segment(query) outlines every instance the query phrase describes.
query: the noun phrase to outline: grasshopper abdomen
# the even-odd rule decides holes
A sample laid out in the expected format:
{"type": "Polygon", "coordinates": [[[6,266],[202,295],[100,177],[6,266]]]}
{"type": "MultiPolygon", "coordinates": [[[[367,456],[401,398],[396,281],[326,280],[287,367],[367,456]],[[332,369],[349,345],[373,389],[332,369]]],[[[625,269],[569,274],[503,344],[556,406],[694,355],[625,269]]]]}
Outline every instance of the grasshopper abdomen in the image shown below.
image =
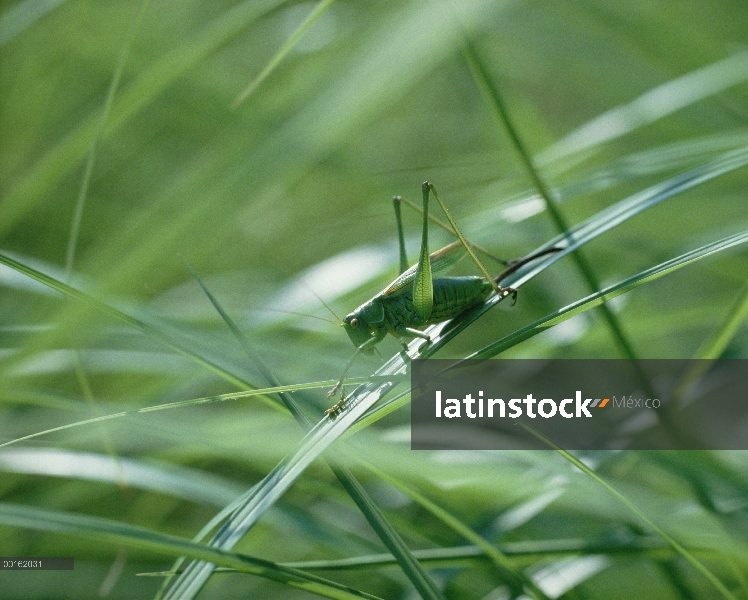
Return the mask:
{"type": "Polygon", "coordinates": [[[388,297],[383,304],[386,320],[392,333],[403,328],[420,328],[456,317],[467,310],[483,303],[493,290],[492,285],[482,277],[472,276],[463,277],[447,277],[433,280],[433,310],[427,321],[417,315],[413,300],[412,287],[409,286],[388,297]]]}

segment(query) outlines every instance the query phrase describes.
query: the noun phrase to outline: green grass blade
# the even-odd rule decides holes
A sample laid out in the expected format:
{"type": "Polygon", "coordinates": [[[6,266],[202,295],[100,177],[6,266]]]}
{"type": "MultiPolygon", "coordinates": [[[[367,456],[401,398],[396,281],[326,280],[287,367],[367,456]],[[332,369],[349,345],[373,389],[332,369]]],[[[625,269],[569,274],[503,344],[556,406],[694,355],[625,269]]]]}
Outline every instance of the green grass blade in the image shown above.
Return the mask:
{"type": "MultiPolygon", "coordinates": [[[[533,540],[501,543],[495,548],[506,556],[542,558],[561,555],[612,554],[657,555],[672,555],[672,548],[657,538],[642,537],[630,542],[593,542],[583,539],[533,540]]],[[[306,570],[345,570],[396,564],[393,556],[386,554],[379,554],[340,559],[296,562],[283,564],[306,570]]],[[[421,562],[442,564],[446,566],[453,566],[461,561],[483,558],[490,559],[484,548],[477,545],[417,550],[413,553],[421,562]]]]}
{"type": "Polygon", "coordinates": [[[526,593],[539,600],[549,600],[547,595],[541,590],[496,547],[452,514],[435,503],[413,488],[381,469],[363,459],[358,461],[367,469],[403,492],[464,538],[479,548],[494,562],[505,581],[513,589],[525,589],[526,593]]]}
{"type": "Polygon", "coordinates": [[[691,105],[740,83],[748,79],[748,52],[743,51],[695,70],[652,89],[630,102],[613,108],[588,122],[556,142],[537,156],[538,164],[542,165],[591,150],[669,115],[676,111],[691,105]]]}
{"type": "MultiPolygon", "coordinates": [[[[1,448],[53,433],[114,419],[165,410],[169,410],[211,403],[237,400],[259,396],[263,396],[303,390],[318,389],[328,389],[335,384],[337,380],[326,380],[324,381],[269,387],[211,396],[189,399],[145,407],[103,415],[35,432],[0,444],[1,448]]],[[[353,384],[368,383],[372,378],[352,378],[347,381],[353,384]]]]}
{"type": "Polygon", "coordinates": [[[693,357],[694,360],[681,378],[671,397],[674,406],[678,406],[687,390],[702,377],[722,354],[748,316],[748,284],[746,284],[741,291],[740,295],[729,311],[721,327],[697,349],[693,357]]]}
{"type": "Polygon", "coordinates": [[[743,287],[738,297],[733,305],[730,309],[721,327],[708,339],[704,343],[695,353],[694,358],[711,360],[719,358],[727,347],[729,343],[734,337],[740,327],[748,317],[748,283],[743,287]]]}
{"type": "MultiPolygon", "coordinates": [[[[236,339],[252,363],[258,368],[269,384],[277,388],[283,387],[252,349],[246,337],[203,282],[187,261],[183,259],[190,273],[236,339]]],[[[277,389],[276,393],[297,422],[307,432],[313,424],[288,392],[297,390],[277,389]]]]}
{"type": "MultiPolygon", "coordinates": [[[[482,90],[487,101],[506,130],[534,186],[544,201],[547,209],[558,231],[566,237],[566,241],[571,245],[573,243],[567,222],[558,206],[555,198],[534,165],[531,157],[515,127],[500,93],[470,41],[465,39],[465,53],[473,76],[482,90]]],[[[599,309],[620,352],[629,359],[635,359],[636,355],[634,349],[617,318],[607,305],[601,304],[599,309]]],[[[591,292],[598,292],[600,286],[594,270],[578,247],[572,253],[573,260],[591,292]]],[[[642,372],[638,375],[646,389],[652,389],[645,377],[642,372]]]]}
{"type": "MultiPolygon", "coordinates": [[[[394,386],[393,382],[383,381],[362,385],[348,400],[348,408],[334,419],[323,418],[300,443],[298,447],[279,463],[258,485],[255,492],[242,508],[227,522],[211,540],[211,544],[220,548],[232,548],[259,519],[266,510],[275,503],[304,471],[308,465],[318,457],[362,415],[394,386]]],[[[208,563],[192,563],[175,583],[166,596],[169,600],[191,598],[195,596],[212,572],[213,566],[208,563]]],[[[400,375],[404,371],[404,363],[398,354],[376,373],[384,377],[400,375]]]]}
{"type": "MultiPolygon", "coordinates": [[[[585,244],[660,203],[715,178],[748,165],[748,148],[740,148],[721,155],[707,163],[657,184],[617,203],[571,228],[569,232],[574,242],[542,263],[523,269],[506,279],[507,285],[517,288],[546,268],[562,258],[572,250],[585,244]]],[[[432,338],[432,344],[424,354],[429,357],[438,349],[443,342],[454,337],[499,301],[495,296],[488,299],[484,305],[450,323],[449,328],[443,332],[445,325],[437,325],[428,331],[432,338]]],[[[568,236],[561,234],[544,244],[541,248],[563,245],[568,236]]]]}
{"type": "Polygon", "coordinates": [[[140,548],[169,555],[183,555],[206,560],[278,582],[299,589],[325,597],[343,600],[362,598],[377,600],[377,597],[302,571],[253,557],[228,552],[193,542],[174,536],[159,533],[139,527],[105,519],[4,503],[0,503],[0,522],[10,526],[83,536],[101,542],[140,548]]]}
{"type": "MultiPolygon", "coordinates": [[[[329,455],[326,460],[343,487],[348,493],[384,544],[396,558],[403,571],[424,599],[439,600],[442,596],[436,585],[416,559],[400,536],[387,520],[366,491],[346,467],[329,455]]],[[[204,283],[185,261],[190,272],[253,363],[262,371],[265,378],[272,384],[279,387],[279,382],[250,348],[249,342],[204,283]]],[[[300,410],[292,396],[285,391],[276,392],[305,432],[311,428],[311,424],[307,416],[300,410]]]]}
{"type": "MultiPolygon", "coordinates": [[[[141,332],[150,338],[158,342],[200,365],[224,380],[244,390],[254,390],[254,386],[209,360],[180,344],[170,336],[149,324],[131,316],[85,293],[39,271],[23,264],[3,254],[0,254],[0,263],[33,279],[55,290],[76,301],[86,305],[123,323],[141,332]]],[[[280,410],[284,410],[278,404],[266,399],[269,405],[280,410]]]]}
{"type": "Polygon", "coordinates": [[[277,67],[280,63],[299,41],[310,27],[332,6],[336,0],[321,0],[321,1],[281,47],[268,63],[249,85],[241,92],[233,102],[232,106],[237,107],[247,99],[259,86],[277,67]]]}
{"type": "MultiPolygon", "coordinates": [[[[496,548],[507,556],[539,558],[571,555],[616,554],[639,556],[668,557],[673,555],[672,547],[656,537],[641,537],[630,541],[612,542],[601,542],[577,539],[532,540],[500,543],[496,548]]],[[[373,554],[340,559],[300,561],[279,564],[308,571],[321,570],[360,570],[377,567],[397,566],[397,562],[391,554],[373,554]]],[[[491,560],[483,548],[475,545],[414,550],[413,554],[421,562],[441,567],[456,567],[463,563],[474,564],[475,559],[491,560]]],[[[179,573],[171,572],[157,572],[153,573],[142,573],[139,575],[160,577],[179,573]]],[[[218,568],[215,572],[239,572],[230,568],[218,568]]],[[[709,552],[699,550],[695,552],[709,552]]]]}
{"type": "Polygon", "coordinates": [[[66,253],[65,272],[67,282],[73,269],[81,222],[98,149],[111,108],[115,96],[121,79],[125,64],[129,55],[134,37],[142,22],[151,0],[142,0],[137,14],[126,35],[108,90],[100,118],[85,166],[82,180],[73,215],[66,253]]]}
{"type": "Polygon", "coordinates": [[[723,251],[733,248],[748,241],[748,231],[711,243],[650,268],[596,293],[590,295],[552,313],[473,353],[468,358],[482,359],[494,356],[570,318],[586,311],[627,292],[711,255],[723,251]]]}
{"type": "MultiPolygon", "coordinates": [[[[556,451],[567,460],[597,482],[621,502],[661,537],[680,555],[699,572],[707,578],[722,595],[727,600],[738,600],[717,577],[687,549],[655,523],[646,513],[588,466],[569,452],[557,446],[554,442],[532,427],[523,422],[519,422],[519,425],[526,429],[556,451]]],[[[748,240],[748,234],[745,239],[748,240]]]]}
{"type": "Polygon", "coordinates": [[[394,528],[387,520],[365,490],[345,466],[339,463],[331,462],[331,466],[343,486],[356,503],[378,536],[396,559],[398,564],[424,600],[437,600],[444,599],[444,596],[394,528]]]}

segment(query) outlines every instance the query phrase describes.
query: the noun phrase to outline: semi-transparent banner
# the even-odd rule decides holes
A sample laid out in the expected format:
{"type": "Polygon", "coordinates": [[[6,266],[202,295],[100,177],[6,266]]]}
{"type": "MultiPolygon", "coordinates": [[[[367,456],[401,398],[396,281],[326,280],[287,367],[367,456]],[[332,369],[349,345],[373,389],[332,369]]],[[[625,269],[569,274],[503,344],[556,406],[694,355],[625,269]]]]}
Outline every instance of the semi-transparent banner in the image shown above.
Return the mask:
{"type": "Polygon", "coordinates": [[[641,360],[597,359],[419,360],[412,362],[411,449],[549,449],[556,445],[568,450],[603,449],[748,449],[748,360],[726,359],[714,361],[661,359],[641,360]]]}

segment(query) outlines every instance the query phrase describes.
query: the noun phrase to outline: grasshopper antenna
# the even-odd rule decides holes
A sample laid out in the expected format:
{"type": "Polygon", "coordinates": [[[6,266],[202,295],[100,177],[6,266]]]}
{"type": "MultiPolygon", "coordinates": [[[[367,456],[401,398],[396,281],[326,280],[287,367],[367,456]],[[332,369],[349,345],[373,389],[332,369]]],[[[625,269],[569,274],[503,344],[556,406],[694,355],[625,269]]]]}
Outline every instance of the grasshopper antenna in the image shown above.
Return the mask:
{"type": "Polygon", "coordinates": [[[301,284],[311,292],[336,319],[335,324],[343,327],[344,323],[342,320],[322,298],[321,296],[317,294],[315,290],[304,281],[300,279],[301,284]]]}
{"type": "Polygon", "coordinates": [[[277,309],[264,307],[262,308],[256,308],[255,310],[267,312],[273,312],[293,315],[316,319],[330,323],[337,326],[342,325],[342,322],[336,321],[315,315],[313,315],[296,311],[277,309]]]}

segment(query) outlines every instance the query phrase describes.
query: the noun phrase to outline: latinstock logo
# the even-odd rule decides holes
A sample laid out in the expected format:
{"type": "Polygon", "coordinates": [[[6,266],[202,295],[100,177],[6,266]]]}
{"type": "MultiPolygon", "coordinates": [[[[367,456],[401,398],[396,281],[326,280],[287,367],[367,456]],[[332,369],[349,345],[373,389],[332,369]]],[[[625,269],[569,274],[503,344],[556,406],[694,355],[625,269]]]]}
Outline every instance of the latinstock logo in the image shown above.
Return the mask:
{"type": "MultiPolygon", "coordinates": [[[[496,415],[500,418],[506,417],[515,419],[525,415],[530,418],[542,417],[547,419],[557,416],[568,418],[593,417],[588,408],[603,408],[609,403],[610,398],[589,398],[582,400],[582,392],[577,390],[574,399],[567,398],[557,402],[551,398],[535,399],[531,393],[522,399],[512,398],[506,402],[500,398],[488,398],[484,399],[482,390],[478,392],[478,397],[474,398],[468,393],[461,401],[454,398],[447,398],[442,404],[442,390],[435,390],[435,417],[461,418],[463,414],[461,408],[464,404],[464,415],[468,418],[492,418],[496,415]]],[[[621,400],[622,405],[626,399],[621,400]]]]}
{"type": "Polygon", "coordinates": [[[660,360],[639,361],[590,359],[453,361],[429,359],[412,361],[411,444],[412,449],[548,449],[546,438],[564,449],[748,449],[748,430],[737,425],[748,420],[748,360],[716,361],[702,382],[684,396],[683,379],[694,361],[660,360]],[[612,395],[613,389],[622,395],[612,395]]]}

